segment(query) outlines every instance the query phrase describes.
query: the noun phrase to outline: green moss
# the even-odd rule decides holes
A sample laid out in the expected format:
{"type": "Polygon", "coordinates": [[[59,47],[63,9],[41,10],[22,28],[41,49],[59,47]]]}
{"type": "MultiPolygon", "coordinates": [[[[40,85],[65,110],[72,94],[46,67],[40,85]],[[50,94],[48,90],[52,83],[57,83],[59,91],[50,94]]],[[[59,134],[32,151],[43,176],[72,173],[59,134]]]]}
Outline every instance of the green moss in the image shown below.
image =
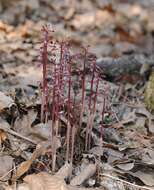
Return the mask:
{"type": "Polygon", "coordinates": [[[147,84],[147,86],[145,92],[145,103],[150,112],[154,113],[154,70],[151,75],[147,84]]]}

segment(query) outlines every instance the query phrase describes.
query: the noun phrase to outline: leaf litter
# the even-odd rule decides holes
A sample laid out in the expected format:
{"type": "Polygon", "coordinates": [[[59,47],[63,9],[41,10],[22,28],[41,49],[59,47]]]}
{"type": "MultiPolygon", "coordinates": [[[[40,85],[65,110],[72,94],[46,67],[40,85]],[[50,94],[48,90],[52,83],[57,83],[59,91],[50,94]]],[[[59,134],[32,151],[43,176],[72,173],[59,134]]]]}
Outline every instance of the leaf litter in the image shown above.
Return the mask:
{"type": "MultiPolygon", "coordinates": [[[[115,81],[105,78],[111,89],[110,94],[111,104],[107,111],[104,126],[104,140],[102,149],[100,149],[100,133],[98,129],[100,125],[100,120],[98,116],[94,121],[94,127],[92,131],[92,148],[90,149],[86,158],[82,158],[84,154],[84,142],[85,132],[82,127],[81,131],[78,135],[79,139],[76,140],[73,166],[66,175],[60,168],[65,164],[65,154],[63,149],[65,146],[65,138],[67,120],[66,116],[60,118],[59,129],[60,134],[54,141],[57,152],[57,160],[56,171],[64,175],[60,178],[55,175],[51,175],[51,159],[52,151],[50,139],[50,121],[44,124],[40,120],[40,92],[39,83],[42,77],[40,65],[36,64],[39,51],[41,34],[40,30],[47,22],[52,23],[56,32],[53,34],[56,39],[65,39],[68,35],[75,49],[79,49],[80,44],[89,44],[99,57],[103,56],[118,57],[125,53],[134,52],[147,53],[147,50],[153,51],[153,46],[148,43],[145,32],[149,33],[150,42],[154,40],[152,34],[154,27],[152,19],[152,11],[140,2],[131,3],[131,1],[120,1],[116,4],[112,1],[97,0],[93,2],[84,0],[81,2],[72,0],[71,6],[67,1],[63,4],[59,1],[52,2],[45,0],[26,1],[24,0],[19,1],[15,0],[11,4],[1,0],[0,6],[3,11],[0,15],[1,20],[0,25],[0,41],[1,45],[0,52],[1,57],[0,70],[1,85],[0,88],[0,110],[1,114],[0,127],[1,162],[0,166],[0,179],[4,181],[2,186],[8,186],[8,181],[17,182],[17,189],[67,189],[72,188],[83,189],[87,186],[97,189],[97,185],[105,189],[139,189],[153,188],[154,175],[153,162],[154,155],[153,142],[154,144],[153,131],[153,115],[144,105],[143,93],[139,98],[139,92],[136,83],[139,83],[141,92],[144,88],[141,81],[135,80],[135,86],[130,76],[126,78],[125,86],[129,84],[129,88],[125,87],[118,97],[118,91],[121,81],[115,81]],[[65,179],[69,184],[80,185],[80,187],[72,187],[66,184],[65,179]],[[144,49],[140,43],[142,38],[144,42],[144,47],[150,47],[144,49]],[[104,170],[107,163],[108,167],[104,170]],[[94,160],[97,162],[97,168],[94,160]],[[104,177],[97,177],[103,175],[104,177]]],[[[101,95],[99,95],[96,115],[100,116],[101,108],[99,98],[101,102],[101,95]]],[[[88,114],[86,113],[83,120],[83,125],[85,125],[87,120],[88,114]]]]}

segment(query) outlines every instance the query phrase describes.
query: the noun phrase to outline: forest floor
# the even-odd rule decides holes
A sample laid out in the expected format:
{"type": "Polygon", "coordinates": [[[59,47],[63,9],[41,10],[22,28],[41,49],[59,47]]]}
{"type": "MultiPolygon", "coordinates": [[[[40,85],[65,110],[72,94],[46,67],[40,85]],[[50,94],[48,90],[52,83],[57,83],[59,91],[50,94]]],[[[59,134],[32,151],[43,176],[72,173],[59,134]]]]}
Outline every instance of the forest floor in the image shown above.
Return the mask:
{"type": "MultiPolygon", "coordinates": [[[[112,0],[78,0],[74,1],[46,0],[13,0],[11,1],[0,1],[0,189],[22,189],[26,190],[59,189],[63,188],[70,189],[84,188],[114,190],[137,189],[154,189],[154,100],[153,96],[154,90],[153,84],[154,76],[152,69],[154,65],[153,55],[154,49],[154,1],[134,0],[117,0],[116,3],[112,0]],[[90,52],[94,52],[101,64],[101,59],[111,59],[112,62],[122,59],[122,68],[123,66],[123,57],[136,56],[140,58],[141,66],[132,72],[129,65],[137,63],[130,60],[128,65],[128,69],[124,69],[115,77],[114,68],[111,72],[104,70],[104,78],[100,85],[103,89],[107,91],[107,109],[105,114],[102,146],[100,149],[100,134],[99,127],[101,120],[101,106],[97,105],[97,112],[92,131],[92,143],[89,150],[85,151],[84,147],[85,141],[85,128],[89,114],[85,112],[83,123],[75,140],[75,146],[73,162],[72,166],[65,164],[65,158],[66,142],[64,142],[65,131],[66,125],[65,118],[61,118],[62,128],[56,141],[57,151],[56,174],[52,176],[51,167],[52,150],[46,145],[50,145],[50,123],[41,123],[40,117],[41,101],[40,84],[42,80],[42,66],[39,60],[40,50],[43,34],[41,30],[44,25],[47,25],[54,30],[53,37],[57,40],[68,40],[76,51],[82,46],[89,46],[90,52]],[[71,176],[67,173],[72,169],[71,176]],[[148,60],[151,64],[149,67],[148,60]]],[[[97,104],[101,102],[102,95],[99,95],[97,104]]],[[[90,88],[87,82],[87,93],[90,88]]],[[[103,61],[102,63],[102,73],[103,71],[103,61]]],[[[113,63],[111,67],[115,68],[113,63]]]]}

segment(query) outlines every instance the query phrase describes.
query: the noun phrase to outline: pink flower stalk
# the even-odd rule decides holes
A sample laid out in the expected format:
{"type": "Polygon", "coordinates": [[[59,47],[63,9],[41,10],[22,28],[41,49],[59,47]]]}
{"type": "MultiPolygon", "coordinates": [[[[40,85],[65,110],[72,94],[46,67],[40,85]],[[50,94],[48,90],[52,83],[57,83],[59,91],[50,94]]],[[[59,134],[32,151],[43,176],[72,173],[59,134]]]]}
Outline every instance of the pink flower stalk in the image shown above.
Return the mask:
{"type": "Polygon", "coordinates": [[[85,89],[86,75],[85,71],[86,69],[86,64],[87,50],[88,49],[84,48],[84,60],[83,64],[82,79],[82,102],[81,100],[82,106],[81,104],[82,108],[81,106],[80,120],[79,125],[81,128],[82,123],[84,110],[85,106],[85,89]]]}
{"type": "Polygon", "coordinates": [[[56,144],[55,140],[57,139],[58,131],[58,120],[59,104],[58,100],[59,102],[58,83],[58,69],[55,64],[54,73],[54,82],[53,91],[52,108],[52,127],[51,125],[52,137],[51,141],[52,149],[52,169],[53,173],[55,171],[56,159],[56,144]]]}
{"type": "Polygon", "coordinates": [[[49,33],[47,27],[43,27],[42,32],[43,30],[44,34],[43,45],[42,50],[41,54],[42,52],[41,59],[42,57],[43,73],[43,80],[42,89],[43,87],[42,92],[42,97],[41,112],[41,122],[43,122],[45,117],[44,118],[44,113],[47,113],[48,96],[48,91],[47,76],[47,72],[48,56],[48,47],[49,37],[49,33]]]}
{"type": "MultiPolygon", "coordinates": [[[[64,106],[65,102],[64,91],[65,84],[67,76],[69,76],[68,73],[68,68],[67,68],[69,64],[69,59],[66,59],[69,54],[68,47],[67,43],[61,42],[60,45],[60,57],[59,62],[55,64],[54,81],[54,95],[53,100],[56,100],[52,102],[55,104],[53,104],[54,108],[53,113],[54,114],[53,119],[53,130],[55,130],[55,132],[54,136],[57,138],[58,138],[59,120],[59,115],[62,110],[61,110],[64,106]]],[[[53,149],[54,150],[53,155],[53,168],[52,166],[53,171],[55,170],[56,154],[56,148],[55,150],[53,149]]]]}
{"type": "Polygon", "coordinates": [[[67,137],[66,142],[67,142],[66,155],[66,162],[68,162],[69,158],[69,153],[70,141],[70,137],[71,125],[70,121],[71,105],[71,89],[72,83],[71,79],[72,81],[71,77],[72,79],[71,74],[71,64],[69,64],[68,67],[68,93],[67,108],[67,115],[68,113],[67,122],[67,135],[66,139],[67,137]]]}

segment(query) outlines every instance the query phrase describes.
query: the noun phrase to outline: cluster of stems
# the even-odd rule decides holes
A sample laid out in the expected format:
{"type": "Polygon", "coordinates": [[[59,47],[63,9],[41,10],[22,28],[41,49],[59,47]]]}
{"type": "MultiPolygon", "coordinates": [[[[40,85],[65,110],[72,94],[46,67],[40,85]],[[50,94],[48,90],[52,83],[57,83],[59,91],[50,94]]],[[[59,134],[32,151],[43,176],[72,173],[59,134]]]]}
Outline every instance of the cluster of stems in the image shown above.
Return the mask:
{"type": "Polygon", "coordinates": [[[46,123],[51,119],[51,135],[52,157],[52,170],[55,171],[56,165],[56,155],[57,151],[56,140],[60,134],[59,133],[59,125],[61,121],[61,116],[64,115],[67,121],[66,124],[67,129],[66,136],[66,162],[70,161],[72,164],[73,160],[74,150],[75,137],[77,132],[78,126],[82,128],[83,119],[83,115],[85,111],[86,103],[86,84],[89,80],[86,75],[87,62],[90,67],[91,80],[89,81],[90,85],[90,94],[88,100],[88,119],[86,129],[85,148],[86,150],[90,148],[91,140],[91,134],[96,110],[96,106],[97,98],[99,91],[99,87],[100,77],[96,63],[96,55],[89,53],[87,48],[81,48],[81,53],[74,53],[71,48],[71,44],[67,41],[61,41],[61,42],[54,40],[48,27],[44,26],[42,30],[43,34],[43,40],[40,53],[41,57],[41,61],[43,69],[42,92],[41,117],[41,121],[46,123]],[[79,119],[74,116],[75,110],[75,101],[77,94],[73,92],[73,86],[76,81],[74,81],[74,77],[75,73],[73,69],[74,63],[79,65],[77,65],[76,72],[79,78],[79,82],[81,83],[81,101],[80,99],[81,106],[79,119]]]}
{"type": "Polygon", "coordinates": [[[86,133],[85,150],[86,150],[90,149],[91,141],[91,136],[94,120],[96,112],[96,108],[97,98],[99,91],[100,74],[98,69],[96,65],[96,56],[93,54],[91,54],[90,60],[91,66],[91,70],[92,76],[90,82],[90,92],[88,104],[88,117],[86,129],[86,133]]]}
{"type": "Polygon", "coordinates": [[[70,51],[70,44],[66,41],[61,42],[53,40],[49,28],[45,26],[42,30],[43,34],[43,40],[40,53],[41,57],[41,61],[43,69],[42,92],[41,116],[41,121],[46,123],[51,119],[51,136],[52,158],[52,170],[55,171],[56,165],[56,154],[57,150],[56,141],[59,135],[59,126],[61,115],[63,114],[67,117],[66,151],[66,160],[68,163],[69,159],[72,163],[73,158],[75,135],[76,131],[76,127],[72,120],[73,115],[72,112],[72,98],[73,100],[72,93],[72,65],[73,59],[77,55],[73,55],[70,51]],[[64,113],[65,107],[67,113],[64,113]]]}

